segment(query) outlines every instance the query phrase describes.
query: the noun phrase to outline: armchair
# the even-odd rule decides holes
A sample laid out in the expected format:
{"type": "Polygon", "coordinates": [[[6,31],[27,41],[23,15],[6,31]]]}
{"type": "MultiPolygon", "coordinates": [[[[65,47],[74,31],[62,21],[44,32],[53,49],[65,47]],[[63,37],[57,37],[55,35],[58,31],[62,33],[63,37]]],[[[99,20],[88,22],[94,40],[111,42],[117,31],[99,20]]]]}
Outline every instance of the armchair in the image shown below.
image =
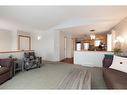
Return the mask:
{"type": "Polygon", "coordinates": [[[42,62],[42,58],[40,57],[35,56],[35,52],[26,52],[28,53],[24,53],[24,69],[28,71],[29,69],[36,68],[40,68],[42,62]]]}

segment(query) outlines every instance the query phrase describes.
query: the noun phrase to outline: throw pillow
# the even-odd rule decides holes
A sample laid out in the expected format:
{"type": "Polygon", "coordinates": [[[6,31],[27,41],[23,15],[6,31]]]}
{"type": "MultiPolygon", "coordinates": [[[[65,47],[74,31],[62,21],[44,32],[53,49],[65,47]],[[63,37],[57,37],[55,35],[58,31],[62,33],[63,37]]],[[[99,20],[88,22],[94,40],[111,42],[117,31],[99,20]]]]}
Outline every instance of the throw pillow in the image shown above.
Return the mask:
{"type": "Polygon", "coordinates": [[[113,59],[113,55],[111,54],[105,54],[103,61],[103,67],[105,68],[109,68],[111,66],[113,59]]]}
{"type": "Polygon", "coordinates": [[[116,56],[114,56],[113,62],[111,66],[110,67],[110,68],[121,71],[127,73],[127,58],[116,56]]]}

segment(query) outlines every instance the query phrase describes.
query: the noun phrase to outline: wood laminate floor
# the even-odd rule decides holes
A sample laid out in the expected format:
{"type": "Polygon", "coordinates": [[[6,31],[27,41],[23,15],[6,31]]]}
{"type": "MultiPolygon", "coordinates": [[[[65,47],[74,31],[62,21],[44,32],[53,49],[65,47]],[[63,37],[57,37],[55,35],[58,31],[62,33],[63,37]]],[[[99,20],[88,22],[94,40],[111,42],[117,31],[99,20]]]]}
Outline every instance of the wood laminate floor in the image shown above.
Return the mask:
{"type": "Polygon", "coordinates": [[[74,64],[73,59],[74,58],[66,58],[60,61],[61,62],[67,63],[70,64],[74,64]]]}

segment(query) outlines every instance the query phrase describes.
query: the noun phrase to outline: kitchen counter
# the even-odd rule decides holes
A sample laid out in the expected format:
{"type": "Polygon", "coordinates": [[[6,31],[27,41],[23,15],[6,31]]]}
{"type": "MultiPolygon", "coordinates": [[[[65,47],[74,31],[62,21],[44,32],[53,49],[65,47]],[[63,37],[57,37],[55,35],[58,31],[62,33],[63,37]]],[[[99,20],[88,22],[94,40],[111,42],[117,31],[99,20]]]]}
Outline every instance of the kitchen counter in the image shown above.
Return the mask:
{"type": "Polygon", "coordinates": [[[74,64],[77,64],[85,66],[96,67],[102,67],[102,63],[104,56],[104,54],[113,54],[113,52],[105,51],[74,51],[74,64]]]}

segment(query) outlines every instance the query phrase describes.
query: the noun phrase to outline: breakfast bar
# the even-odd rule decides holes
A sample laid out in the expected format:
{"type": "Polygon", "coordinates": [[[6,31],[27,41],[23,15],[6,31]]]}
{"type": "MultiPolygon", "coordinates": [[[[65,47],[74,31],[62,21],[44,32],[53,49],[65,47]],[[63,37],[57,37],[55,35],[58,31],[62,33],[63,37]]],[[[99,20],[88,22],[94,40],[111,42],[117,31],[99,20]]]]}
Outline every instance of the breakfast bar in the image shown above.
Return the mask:
{"type": "Polygon", "coordinates": [[[74,51],[74,64],[77,64],[85,66],[94,67],[102,67],[102,61],[104,57],[105,54],[112,54],[112,52],[104,51],[74,51]]]}

